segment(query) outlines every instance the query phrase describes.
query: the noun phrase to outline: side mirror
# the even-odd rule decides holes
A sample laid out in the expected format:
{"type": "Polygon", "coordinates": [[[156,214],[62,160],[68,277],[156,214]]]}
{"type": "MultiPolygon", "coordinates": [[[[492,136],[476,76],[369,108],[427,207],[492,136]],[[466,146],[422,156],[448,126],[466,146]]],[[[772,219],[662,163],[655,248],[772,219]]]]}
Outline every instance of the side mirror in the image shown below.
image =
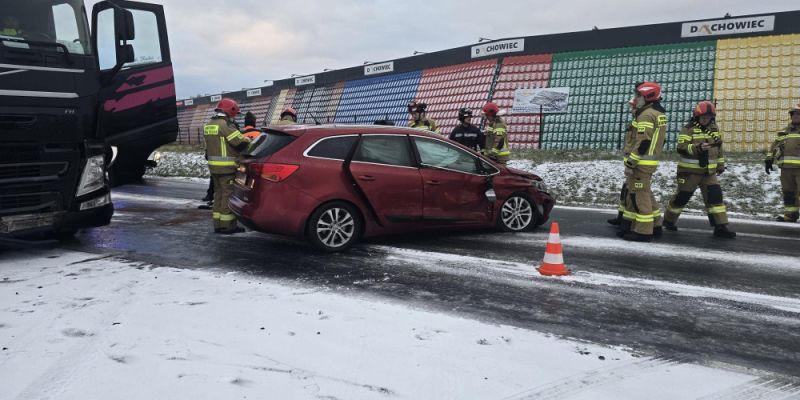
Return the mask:
{"type": "Polygon", "coordinates": [[[133,62],[135,61],[135,57],[134,50],[133,46],[129,44],[121,45],[117,48],[117,57],[118,63],[123,64],[133,62]]]}
{"type": "Polygon", "coordinates": [[[135,26],[132,11],[117,7],[114,9],[115,31],[115,36],[118,41],[130,41],[135,39],[135,26]]]}

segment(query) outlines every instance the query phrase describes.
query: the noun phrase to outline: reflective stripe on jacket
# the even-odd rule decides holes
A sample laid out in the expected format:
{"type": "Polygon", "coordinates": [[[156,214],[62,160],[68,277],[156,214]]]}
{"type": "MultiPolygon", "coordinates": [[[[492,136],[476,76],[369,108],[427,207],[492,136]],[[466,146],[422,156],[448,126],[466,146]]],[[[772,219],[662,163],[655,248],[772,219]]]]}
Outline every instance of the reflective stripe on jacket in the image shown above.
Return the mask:
{"type": "Polygon", "coordinates": [[[778,133],[778,136],[771,146],[766,159],[773,161],[782,168],[800,168],[800,125],[796,126],[790,124],[785,131],[778,133]]]}
{"type": "Polygon", "coordinates": [[[209,123],[204,126],[204,135],[209,169],[212,174],[218,174],[235,173],[238,165],[237,160],[239,156],[239,149],[250,140],[241,134],[227,117],[214,116],[209,123]]]}
{"type": "Polygon", "coordinates": [[[654,173],[657,168],[660,156],[662,152],[666,134],[667,119],[664,113],[654,108],[654,104],[646,104],[643,109],[638,112],[636,119],[632,123],[636,129],[637,133],[633,141],[630,154],[626,164],[627,167],[640,170],[647,173],[654,173]]]}
{"type": "Polygon", "coordinates": [[[680,155],[680,159],[678,163],[678,172],[694,173],[701,174],[712,174],[719,170],[724,169],[725,163],[723,152],[721,135],[716,124],[712,122],[708,126],[704,127],[696,123],[689,125],[683,127],[678,137],[677,144],[677,151],[680,155]],[[704,156],[700,146],[704,143],[712,144],[713,146],[706,151],[704,156]],[[701,165],[701,158],[708,162],[705,167],[701,165]]]}

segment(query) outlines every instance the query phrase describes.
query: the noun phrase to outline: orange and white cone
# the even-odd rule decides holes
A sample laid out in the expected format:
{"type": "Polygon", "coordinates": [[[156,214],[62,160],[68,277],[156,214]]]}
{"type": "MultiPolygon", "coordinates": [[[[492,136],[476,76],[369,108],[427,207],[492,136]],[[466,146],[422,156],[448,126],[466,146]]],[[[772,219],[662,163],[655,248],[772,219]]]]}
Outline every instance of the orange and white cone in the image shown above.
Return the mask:
{"type": "Polygon", "coordinates": [[[546,247],[545,255],[540,267],[536,269],[543,275],[550,276],[562,276],[569,275],[569,272],[564,263],[558,223],[554,222],[551,225],[551,232],[546,247]]]}

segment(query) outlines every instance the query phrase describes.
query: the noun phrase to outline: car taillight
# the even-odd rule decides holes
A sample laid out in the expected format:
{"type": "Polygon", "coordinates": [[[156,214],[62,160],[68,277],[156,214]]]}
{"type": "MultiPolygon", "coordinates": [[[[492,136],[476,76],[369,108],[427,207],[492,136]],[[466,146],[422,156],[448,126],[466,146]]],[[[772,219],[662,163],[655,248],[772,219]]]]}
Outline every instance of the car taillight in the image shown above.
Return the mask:
{"type": "Polygon", "coordinates": [[[279,182],[285,180],[300,167],[296,165],[268,163],[251,163],[249,166],[251,172],[255,175],[259,176],[263,179],[275,182],[279,182]]]}

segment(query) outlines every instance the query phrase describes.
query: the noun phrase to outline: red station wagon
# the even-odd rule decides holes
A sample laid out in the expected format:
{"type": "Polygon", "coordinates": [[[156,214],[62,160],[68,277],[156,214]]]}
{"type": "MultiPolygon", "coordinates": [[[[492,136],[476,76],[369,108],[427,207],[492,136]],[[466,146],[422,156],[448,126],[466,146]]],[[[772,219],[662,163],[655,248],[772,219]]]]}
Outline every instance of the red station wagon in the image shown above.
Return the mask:
{"type": "Polygon", "coordinates": [[[556,200],[548,194],[541,177],[500,165],[448,139],[429,132],[409,128],[373,125],[289,125],[270,127],[250,145],[236,175],[234,192],[229,200],[232,210],[245,226],[262,232],[303,237],[317,248],[331,252],[345,250],[364,237],[428,230],[446,230],[494,227],[504,231],[527,231],[547,221],[556,200]]]}

